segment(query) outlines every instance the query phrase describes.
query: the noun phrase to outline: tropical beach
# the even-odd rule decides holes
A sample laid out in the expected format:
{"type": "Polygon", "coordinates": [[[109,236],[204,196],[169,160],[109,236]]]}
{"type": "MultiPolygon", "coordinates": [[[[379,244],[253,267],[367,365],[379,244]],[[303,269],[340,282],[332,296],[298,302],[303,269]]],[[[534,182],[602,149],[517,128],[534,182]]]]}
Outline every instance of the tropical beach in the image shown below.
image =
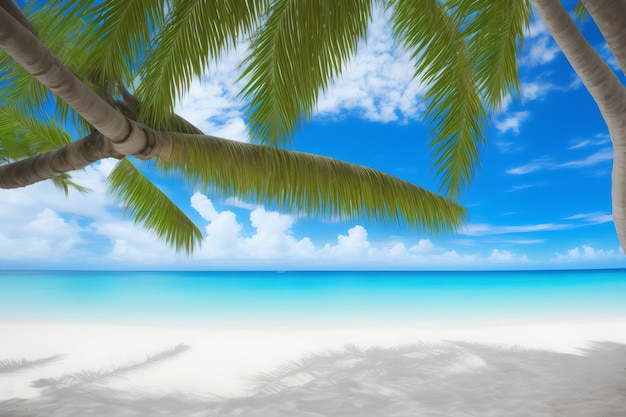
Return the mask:
{"type": "Polygon", "coordinates": [[[360,283],[352,279],[360,273],[291,273],[287,274],[229,273],[126,273],[140,282],[130,282],[118,272],[94,277],[92,273],[22,273],[22,288],[10,280],[12,273],[5,273],[0,283],[3,313],[0,331],[7,336],[0,347],[0,412],[6,416],[47,415],[167,415],[174,413],[203,416],[272,414],[277,415],[404,415],[418,413],[426,415],[620,415],[626,403],[624,394],[626,346],[626,309],[620,300],[626,288],[625,271],[598,271],[587,274],[580,272],[517,273],[517,279],[506,279],[507,273],[483,273],[483,285],[461,274],[379,273],[362,273],[360,283]],[[39,293],[30,291],[36,279],[58,288],[43,307],[39,293]],[[88,280],[108,280],[118,290],[103,295],[99,284],[88,280]],[[83,281],[82,291],[71,290],[70,280],[83,281]],[[142,291],[142,277],[153,283],[151,292],[142,291]],[[477,286],[483,287],[481,300],[473,300],[477,286]],[[507,297],[508,309],[497,302],[507,297]],[[480,303],[487,303],[490,308],[479,311],[480,303]],[[454,305],[448,316],[440,313],[454,305]],[[411,292],[426,294],[421,300],[411,292]],[[120,301],[118,291],[128,296],[120,301]],[[161,290],[171,295],[165,301],[161,290]],[[287,292],[292,303],[284,303],[287,292]],[[255,298],[263,304],[250,304],[255,298]]]}
{"type": "Polygon", "coordinates": [[[262,0],[246,1],[105,0],[98,1],[0,0],[0,417],[288,416],[457,417],[510,416],[623,416],[626,409],[626,213],[626,83],[625,2],[526,0],[507,2],[463,0],[411,1],[262,0]]]}

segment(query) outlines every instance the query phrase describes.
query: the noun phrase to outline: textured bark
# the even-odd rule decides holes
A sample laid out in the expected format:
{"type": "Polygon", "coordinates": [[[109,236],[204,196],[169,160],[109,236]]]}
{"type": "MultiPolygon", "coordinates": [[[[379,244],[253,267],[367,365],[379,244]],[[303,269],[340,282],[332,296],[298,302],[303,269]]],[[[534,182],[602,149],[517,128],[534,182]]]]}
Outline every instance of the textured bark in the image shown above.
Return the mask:
{"type": "Polygon", "coordinates": [[[30,22],[22,12],[18,5],[12,0],[0,0],[0,7],[6,11],[17,21],[25,27],[32,33],[37,37],[37,33],[36,31],[30,22]]]}
{"type": "MultiPolygon", "coordinates": [[[[61,99],[67,103],[96,129],[97,133],[52,151],[6,165],[0,166],[0,188],[17,188],[55,177],[64,172],[82,168],[99,159],[132,155],[142,159],[149,159],[155,156],[166,156],[170,150],[170,142],[167,134],[156,132],[128,118],[89,89],[42,44],[28,27],[14,18],[15,13],[9,13],[5,8],[10,2],[0,0],[0,47],[10,55],[21,65],[61,99]]],[[[23,17],[20,12],[15,17],[23,17]]]]}
{"type": "Polygon", "coordinates": [[[68,104],[97,130],[112,142],[112,146],[115,151],[123,155],[133,155],[148,159],[167,150],[162,148],[168,144],[155,141],[159,135],[152,135],[148,133],[146,128],[130,120],[89,89],[42,44],[32,33],[16,20],[4,9],[0,7],[0,48],[4,49],[19,64],[28,72],[34,76],[52,92],[68,104]]]}
{"type": "MultiPolygon", "coordinates": [[[[550,32],[574,69],[596,102],[607,125],[613,146],[614,155],[612,175],[612,205],[613,219],[622,248],[626,251],[626,89],[615,74],[584,38],[568,14],[558,0],[534,0],[535,5],[550,32]]],[[[600,28],[606,28],[614,23],[603,13],[598,14],[593,1],[585,1],[585,4],[589,3],[596,14],[592,16],[600,28]]],[[[606,3],[614,2],[622,5],[622,0],[610,0],[606,3]]],[[[623,32],[624,24],[618,24],[618,28],[623,32]]]]}
{"type": "Polygon", "coordinates": [[[109,157],[118,157],[122,156],[113,150],[109,142],[97,131],[88,136],[52,151],[21,160],[17,162],[0,166],[0,188],[14,188],[23,187],[44,180],[56,177],[62,173],[83,168],[95,161],[109,157]]]}
{"type": "Polygon", "coordinates": [[[623,73],[626,73],[626,38],[624,29],[626,28],[626,0],[582,0],[582,2],[605,38],[607,43],[623,73]]]}

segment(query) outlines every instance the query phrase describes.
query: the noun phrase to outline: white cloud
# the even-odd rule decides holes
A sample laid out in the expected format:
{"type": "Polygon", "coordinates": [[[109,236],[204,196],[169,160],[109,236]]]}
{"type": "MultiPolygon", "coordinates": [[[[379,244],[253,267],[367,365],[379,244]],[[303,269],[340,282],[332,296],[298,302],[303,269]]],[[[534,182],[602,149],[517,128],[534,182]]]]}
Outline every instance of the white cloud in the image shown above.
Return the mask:
{"type": "Polygon", "coordinates": [[[527,82],[521,84],[522,96],[525,101],[531,101],[539,99],[546,95],[548,92],[554,88],[554,86],[550,84],[545,83],[533,82],[527,82]]]}
{"type": "Polygon", "coordinates": [[[557,166],[557,168],[577,168],[593,166],[606,161],[611,161],[613,158],[613,153],[610,148],[606,148],[599,151],[581,160],[577,160],[564,163],[557,166]]]}
{"type": "Polygon", "coordinates": [[[504,171],[508,174],[517,175],[521,175],[528,174],[534,172],[553,166],[553,165],[546,160],[537,160],[537,161],[527,164],[514,168],[504,171]]]}
{"type": "Polygon", "coordinates": [[[527,60],[528,65],[533,66],[546,64],[552,61],[560,51],[559,47],[547,36],[541,36],[531,43],[530,47],[527,54],[528,62],[527,60]]]}
{"type": "Polygon", "coordinates": [[[492,263],[518,265],[529,260],[524,256],[515,255],[497,248],[485,257],[472,254],[460,254],[455,251],[447,251],[434,245],[430,239],[421,239],[408,247],[404,243],[396,241],[371,242],[363,225],[357,225],[347,230],[346,234],[337,235],[336,241],[316,246],[308,236],[300,239],[293,236],[292,228],[296,221],[295,217],[273,212],[257,207],[250,211],[250,223],[254,231],[248,235],[244,235],[243,226],[229,210],[218,211],[206,196],[196,193],[192,198],[192,205],[208,223],[206,227],[207,235],[199,259],[220,259],[226,262],[233,262],[240,266],[263,265],[277,265],[301,268],[327,269],[338,268],[424,268],[477,267],[481,265],[488,268],[492,263]],[[216,232],[215,225],[223,225],[216,230],[227,231],[224,235],[216,232]]]}
{"type": "Polygon", "coordinates": [[[521,185],[514,185],[506,192],[514,192],[522,190],[536,187],[539,184],[523,184],[521,185]]]}
{"type": "Polygon", "coordinates": [[[559,47],[552,39],[542,19],[536,18],[531,24],[527,33],[526,40],[524,44],[524,53],[522,63],[529,66],[534,66],[546,64],[552,61],[560,51],[559,47]]]}
{"type": "Polygon", "coordinates": [[[529,262],[527,256],[523,256],[519,257],[508,251],[504,250],[494,249],[491,254],[486,259],[491,263],[497,263],[502,264],[500,263],[523,262],[529,262]]]}
{"type": "Polygon", "coordinates": [[[509,115],[503,120],[496,120],[495,125],[500,133],[505,133],[510,130],[514,132],[512,133],[518,134],[520,130],[521,123],[529,117],[530,113],[527,111],[520,111],[509,115]]]}
{"type": "Polygon", "coordinates": [[[592,144],[593,142],[590,140],[581,140],[566,149],[571,150],[583,148],[588,146],[592,144]]]}
{"type": "Polygon", "coordinates": [[[243,103],[238,96],[243,84],[237,80],[241,73],[238,67],[246,46],[242,44],[238,48],[223,55],[218,62],[211,65],[202,81],[198,80],[192,82],[188,92],[176,107],[175,111],[190,122],[199,128],[206,134],[244,142],[249,141],[246,124],[244,120],[243,103]]]}
{"type": "MultiPolygon", "coordinates": [[[[210,199],[200,193],[190,198],[191,207],[204,219],[205,236],[202,247],[191,257],[175,254],[172,249],[141,228],[135,227],[131,221],[121,219],[115,205],[109,203],[96,215],[83,220],[82,225],[71,219],[71,212],[62,214],[48,207],[39,206],[26,217],[13,213],[15,219],[20,218],[21,227],[0,230],[0,258],[16,261],[27,260],[31,263],[54,262],[63,266],[130,268],[216,268],[371,269],[475,269],[532,267],[534,263],[526,255],[496,247],[485,253],[460,252],[435,245],[431,239],[422,238],[412,242],[393,240],[371,241],[365,226],[356,225],[337,235],[335,240],[315,245],[309,236],[295,237],[293,229],[297,218],[256,207],[249,211],[249,228],[231,211],[217,209],[210,199]]],[[[513,226],[495,226],[480,224],[471,226],[461,233],[473,236],[514,233],[527,233],[563,229],[570,225],[548,224],[513,226]]],[[[602,212],[570,216],[590,222],[601,220],[602,212]]],[[[105,167],[96,167],[89,173],[91,182],[99,188],[100,169],[105,167]]],[[[513,242],[518,245],[540,243],[539,239],[529,239],[513,242]]],[[[590,256],[591,251],[583,249],[579,256],[590,256]]],[[[54,202],[56,193],[48,192],[50,202],[54,202]]],[[[66,202],[67,209],[75,206],[75,200],[66,202]]],[[[26,190],[16,191],[24,198],[24,193],[32,193],[26,190]]],[[[94,195],[96,202],[104,196],[94,195]]],[[[577,255],[573,250],[567,259],[577,255]]],[[[601,250],[595,256],[603,255],[601,250]]]]}
{"type": "Polygon", "coordinates": [[[570,216],[566,217],[565,220],[583,220],[591,224],[600,224],[612,222],[613,218],[612,214],[600,213],[585,213],[581,214],[577,214],[570,216]]]}
{"type": "Polygon", "coordinates": [[[598,151],[582,159],[570,161],[562,163],[555,163],[546,158],[537,159],[536,161],[505,171],[507,174],[518,175],[523,175],[545,169],[550,169],[552,170],[568,168],[582,168],[594,166],[613,159],[613,152],[609,147],[598,151]]]}
{"type": "MultiPolygon", "coordinates": [[[[388,26],[386,16],[381,12],[377,12],[371,22],[366,40],[360,43],[357,53],[345,66],[341,76],[330,85],[328,89],[320,94],[314,117],[335,117],[347,112],[367,120],[382,122],[401,121],[419,118],[423,109],[420,101],[424,93],[424,87],[418,81],[413,79],[413,66],[408,55],[395,45],[388,26]]],[[[238,95],[243,85],[238,79],[241,73],[240,65],[247,45],[242,43],[238,48],[224,55],[217,64],[212,64],[201,81],[193,81],[189,91],[176,107],[176,112],[210,135],[241,141],[249,141],[243,103],[238,95]]]]}
{"type": "Polygon", "coordinates": [[[19,259],[28,259],[34,257],[47,261],[62,262],[69,259],[66,254],[74,249],[82,240],[83,228],[76,224],[67,222],[50,208],[44,208],[31,219],[26,218],[9,228],[0,231],[0,259],[12,261],[19,259]]]}
{"type": "Polygon", "coordinates": [[[435,250],[435,247],[433,243],[428,239],[420,239],[417,244],[412,246],[410,249],[411,252],[415,252],[419,253],[423,252],[427,252],[435,250]]]}
{"type": "Polygon", "coordinates": [[[544,223],[546,224],[517,225],[506,225],[502,226],[486,224],[471,224],[464,227],[458,232],[463,235],[473,236],[496,235],[504,234],[540,232],[553,231],[566,229],[572,226],[565,224],[544,223]]]}
{"type": "Polygon", "coordinates": [[[553,261],[558,262],[565,262],[596,261],[603,261],[623,259],[625,255],[621,251],[597,249],[587,245],[583,245],[582,249],[578,247],[568,250],[565,255],[557,253],[553,261]]]}
{"type": "Polygon", "coordinates": [[[528,27],[525,38],[533,39],[544,36],[549,35],[548,29],[543,21],[539,18],[535,18],[528,27]]]}
{"type": "Polygon", "coordinates": [[[374,18],[369,28],[367,39],[360,43],[357,54],[346,66],[340,79],[336,80],[324,95],[320,97],[316,112],[320,116],[332,116],[346,112],[352,112],[367,120],[384,122],[399,121],[418,118],[423,110],[420,101],[426,88],[413,78],[413,65],[408,55],[395,45],[384,14],[378,13],[374,18]]]}

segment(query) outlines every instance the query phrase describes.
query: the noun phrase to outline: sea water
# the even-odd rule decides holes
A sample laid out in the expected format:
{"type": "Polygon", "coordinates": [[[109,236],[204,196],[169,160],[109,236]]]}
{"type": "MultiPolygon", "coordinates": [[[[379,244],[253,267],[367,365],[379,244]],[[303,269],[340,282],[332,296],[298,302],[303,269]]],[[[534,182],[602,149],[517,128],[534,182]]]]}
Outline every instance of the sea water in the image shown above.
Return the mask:
{"type": "Polygon", "coordinates": [[[10,271],[0,272],[0,322],[58,322],[90,324],[222,325],[306,324],[405,323],[462,322],[489,322],[543,319],[588,319],[626,315],[626,269],[614,270],[470,272],[186,272],[10,271]]]}

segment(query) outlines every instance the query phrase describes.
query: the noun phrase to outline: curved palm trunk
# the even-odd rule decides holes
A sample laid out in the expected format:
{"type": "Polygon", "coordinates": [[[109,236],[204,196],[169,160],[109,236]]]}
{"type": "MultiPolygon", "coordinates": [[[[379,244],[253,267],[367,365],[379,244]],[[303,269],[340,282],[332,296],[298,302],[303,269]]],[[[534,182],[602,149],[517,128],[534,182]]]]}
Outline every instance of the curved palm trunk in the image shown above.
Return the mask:
{"type": "Polygon", "coordinates": [[[13,57],[13,59],[61,99],[68,104],[106,138],[111,142],[111,146],[114,151],[122,155],[133,155],[146,159],[167,151],[168,142],[161,140],[159,136],[137,123],[130,120],[90,90],[41,43],[33,33],[20,23],[8,12],[0,6],[0,47],[13,57]]]}
{"type": "MultiPolygon", "coordinates": [[[[612,203],[613,219],[621,246],[626,250],[626,89],[615,74],[588,43],[558,0],[534,0],[535,5],[550,32],[574,69],[596,102],[607,125],[613,146],[614,157],[612,175],[612,203]]],[[[623,37],[623,21],[614,22],[610,13],[599,12],[602,1],[582,1],[607,39],[613,38],[612,32],[619,29],[623,37]]],[[[626,56],[626,43],[614,41],[610,48],[620,49],[616,56],[626,56]]],[[[624,3],[620,0],[608,0],[603,3],[613,3],[619,9],[624,9],[624,3]]]]}
{"type": "Polygon", "coordinates": [[[602,33],[608,44],[622,72],[626,74],[626,36],[624,36],[624,28],[626,25],[626,1],[622,0],[582,0],[582,2],[589,13],[602,33]]]}
{"type": "Polygon", "coordinates": [[[49,152],[37,155],[12,163],[0,166],[0,189],[7,189],[23,187],[45,180],[53,178],[65,172],[81,169],[98,160],[110,157],[119,158],[123,156],[113,150],[109,142],[97,131],[83,138],[49,152]]]}

